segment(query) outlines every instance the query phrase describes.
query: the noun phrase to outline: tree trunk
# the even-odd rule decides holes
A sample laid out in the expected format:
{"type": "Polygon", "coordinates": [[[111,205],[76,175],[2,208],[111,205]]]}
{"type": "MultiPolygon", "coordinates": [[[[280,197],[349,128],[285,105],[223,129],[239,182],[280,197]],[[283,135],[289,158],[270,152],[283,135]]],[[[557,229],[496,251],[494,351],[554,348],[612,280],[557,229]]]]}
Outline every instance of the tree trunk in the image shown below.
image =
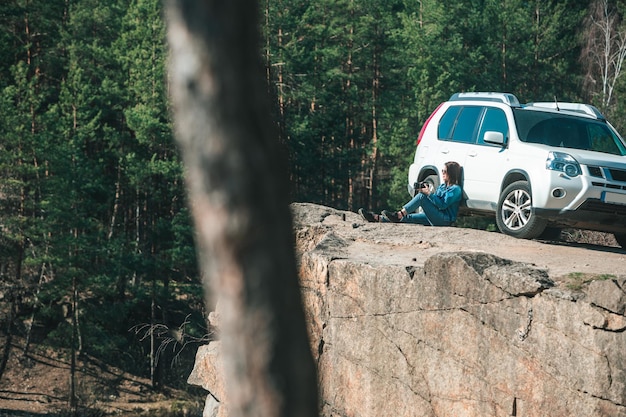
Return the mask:
{"type": "Polygon", "coordinates": [[[171,51],[170,65],[176,134],[181,147],[186,170],[189,199],[196,228],[209,305],[219,298],[223,363],[230,416],[283,416],[300,417],[317,415],[317,385],[315,369],[307,336],[294,254],[286,161],[270,117],[270,104],[259,54],[258,5],[254,0],[170,0],[168,11],[168,34],[171,51]]]}
{"type": "Polygon", "coordinates": [[[585,29],[584,38],[586,42],[581,55],[581,60],[586,70],[584,86],[590,96],[600,95],[601,100],[601,110],[610,114],[614,91],[616,83],[620,76],[626,55],[626,27],[620,23],[620,18],[607,0],[596,0],[590,4],[590,13],[585,22],[585,29]]]}
{"type": "MultiPolygon", "coordinates": [[[[371,117],[371,144],[372,150],[369,157],[370,160],[369,169],[366,173],[368,175],[366,183],[366,192],[365,207],[372,207],[374,199],[376,185],[375,180],[378,167],[378,115],[378,105],[382,75],[379,60],[382,56],[381,48],[375,44],[374,49],[372,63],[373,68],[371,117]]],[[[382,37],[382,33],[377,29],[377,37],[382,37]]]]}
{"type": "Polygon", "coordinates": [[[150,372],[151,388],[156,389],[158,384],[156,374],[156,338],[155,334],[156,318],[156,277],[152,273],[151,298],[151,310],[150,333],[150,372]]]}
{"type": "Polygon", "coordinates": [[[76,382],[76,365],[77,349],[76,347],[78,338],[77,321],[77,315],[76,311],[77,307],[77,284],[75,276],[72,280],[72,326],[71,345],[70,370],[69,393],[69,397],[68,404],[70,409],[75,416],[77,407],[76,382]]]}
{"type": "MultiPolygon", "coordinates": [[[[27,356],[30,345],[32,332],[32,327],[34,323],[36,309],[33,309],[30,319],[27,326],[26,337],[22,354],[24,357],[27,356]]],[[[35,305],[36,305],[40,302],[38,297],[42,286],[45,280],[47,273],[47,267],[45,261],[41,267],[40,274],[35,293],[34,295],[35,305]]]]}
{"type": "Polygon", "coordinates": [[[13,341],[13,321],[14,323],[17,307],[17,298],[13,292],[11,292],[11,302],[7,319],[6,338],[5,343],[0,360],[0,381],[6,369],[10,355],[12,345],[13,341]]]}

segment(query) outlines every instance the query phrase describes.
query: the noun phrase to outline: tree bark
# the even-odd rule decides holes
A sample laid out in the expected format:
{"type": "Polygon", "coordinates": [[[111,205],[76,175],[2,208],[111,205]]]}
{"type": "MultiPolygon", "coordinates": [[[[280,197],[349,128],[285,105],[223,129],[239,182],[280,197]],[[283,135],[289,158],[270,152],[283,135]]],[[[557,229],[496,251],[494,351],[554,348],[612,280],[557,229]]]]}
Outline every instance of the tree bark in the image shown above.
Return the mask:
{"type": "Polygon", "coordinates": [[[151,309],[150,332],[150,374],[151,386],[154,390],[157,388],[156,367],[156,339],[155,335],[156,317],[156,278],[153,274],[152,278],[151,293],[151,309]]]}
{"type": "Polygon", "coordinates": [[[0,381],[7,367],[10,356],[13,340],[13,321],[14,323],[17,307],[17,298],[15,294],[11,291],[10,298],[11,302],[10,305],[7,319],[6,336],[5,344],[2,350],[2,354],[0,358],[0,381]]]}
{"type": "Polygon", "coordinates": [[[76,311],[78,306],[77,299],[77,284],[76,279],[74,276],[72,279],[72,323],[70,368],[69,395],[68,404],[73,415],[76,415],[78,403],[76,388],[76,370],[77,360],[76,362],[77,352],[78,330],[77,315],[76,311]]]}
{"type": "Polygon", "coordinates": [[[626,57],[626,27],[621,23],[616,11],[611,6],[607,0],[596,0],[590,4],[590,13],[585,22],[584,38],[586,43],[581,54],[581,59],[586,69],[584,86],[590,96],[600,95],[601,101],[601,110],[610,115],[616,83],[620,77],[626,57]]]}
{"type": "Polygon", "coordinates": [[[318,410],[316,373],[306,332],[293,245],[294,241],[289,206],[289,187],[285,155],[278,142],[275,127],[270,118],[270,104],[260,56],[258,26],[258,4],[252,0],[170,0],[168,4],[168,36],[170,47],[170,76],[177,139],[182,151],[191,208],[195,223],[209,309],[217,298],[220,303],[220,315],[223,364],[230,416],[316,416],[318,410]]]}

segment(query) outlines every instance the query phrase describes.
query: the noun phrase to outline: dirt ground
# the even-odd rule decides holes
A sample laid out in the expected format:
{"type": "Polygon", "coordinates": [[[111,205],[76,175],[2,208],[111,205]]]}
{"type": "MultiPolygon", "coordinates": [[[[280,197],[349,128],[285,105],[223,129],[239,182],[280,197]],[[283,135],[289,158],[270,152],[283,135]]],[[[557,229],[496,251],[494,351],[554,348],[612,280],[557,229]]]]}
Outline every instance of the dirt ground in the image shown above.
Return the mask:
{"type": "MultiPolygon", "coordinates": [[[[186,392],[165,388],[158,392],[151,389],[149,380],[131,375],[110,367],[94,358],[86,358],[79,360],[77,367],[78,371],[75,380],[78,402],[83,410],[77,415],[88,416],[111,414],[119,416],[139,416],[174,415],[169,413],[176,411],[178,415],[200,415],[204,399],[192,396],[186,392]]],[[[19,338],[12,343],[12,353],[5,372],[0,382],[0,417],[17,416],[67,416],[68,397],[70,378],[70,362],[61,352],[51,349],[43,350],[35,346],[27,355],[23,355],[24,340],[19,338]]],[[[0,346],[4,346],[5,340],[0,337],[0,346]]]]}

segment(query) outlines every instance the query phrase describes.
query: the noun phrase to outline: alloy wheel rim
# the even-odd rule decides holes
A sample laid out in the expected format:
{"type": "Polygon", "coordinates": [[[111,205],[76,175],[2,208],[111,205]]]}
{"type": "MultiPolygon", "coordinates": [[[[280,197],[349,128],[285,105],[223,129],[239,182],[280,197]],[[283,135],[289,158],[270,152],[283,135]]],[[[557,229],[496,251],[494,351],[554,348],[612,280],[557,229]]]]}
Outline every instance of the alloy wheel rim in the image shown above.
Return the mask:
{"type": "Polygon", "coordinates": [[[501,210],[502,218],[505,226],[511,230],[520,230],[528,224],[532,215],[532,207],[530,194],[524,190],[516,189],[509,193],[504,200],[501,210]]]}

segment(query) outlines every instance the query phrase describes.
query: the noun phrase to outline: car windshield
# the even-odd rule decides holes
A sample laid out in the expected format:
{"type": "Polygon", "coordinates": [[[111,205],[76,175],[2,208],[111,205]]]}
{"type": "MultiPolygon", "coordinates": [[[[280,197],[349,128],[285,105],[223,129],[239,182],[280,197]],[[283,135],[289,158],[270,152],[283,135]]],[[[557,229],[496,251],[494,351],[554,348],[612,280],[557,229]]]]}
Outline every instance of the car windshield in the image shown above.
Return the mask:
{"type": "Polygon", "coordinates": [[[621,138],[617,134],[606,122],[551,112],[547,112],[518,108],[514,112],[519,138],[524,142],[544,144],[550,146],[594,151],[623,156],[626,155],[626,146],[621,138]]]}

